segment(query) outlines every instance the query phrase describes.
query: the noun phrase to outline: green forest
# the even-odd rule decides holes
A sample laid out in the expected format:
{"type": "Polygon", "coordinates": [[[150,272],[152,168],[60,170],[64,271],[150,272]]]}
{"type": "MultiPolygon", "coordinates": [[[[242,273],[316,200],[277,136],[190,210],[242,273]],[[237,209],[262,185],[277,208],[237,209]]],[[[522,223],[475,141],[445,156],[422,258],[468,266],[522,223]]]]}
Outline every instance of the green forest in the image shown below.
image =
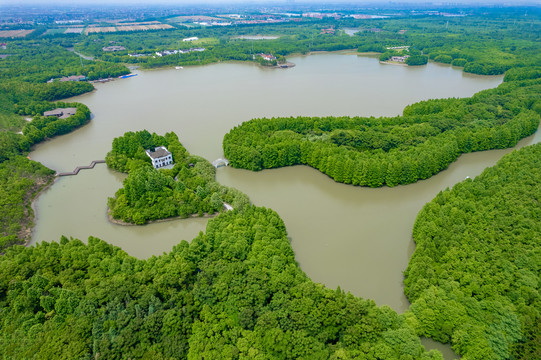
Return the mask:
{"type": "Polygon", "coordinates": [[[538,71],[515,69],[498,88],[482,91],[467,99],[442,99],[423,101],[406,107],[402,116],[390,118],[309,117],[256,119],[243,123],[224,136],[223,149],[232,166],[256,171],[264,169],[303,164],[316,168],[338,182],[362,186],[378,187],[383,185],[392,186],[411,183],[428,178],[446,168],[463,153],[512,147],[521,139],[535,132],[539,126],[541,110],[541,79],[538,71]]]}
{"type": "Polygon", "coordinates": [[[42,187],[51,183],[53,179],[54,172],[37,162],[31,161],[24,156],[16,155],[0,163],[0,202],[1,206],[0,219],[0,253],[4,252],[6,248],[16,244],[23,244],[30,239],[31,230],[33,223],[33,211],[30,205],[31,201],[35,195],[42,187]]]}
{"type": "Polygon", "coordinates": [[[405,274],[405,292],[412,304],[410,309],[419,321],[419,333],[441,342],[451,342],[456,352],[467,355],[467,359],[541,359],[541,298],[540,294],[541,252],[541,143],[514,152],[502,158],[496,166],[487,169],[474,180],[469,179],[440,193],[421,210],[415,223],[413,233],[416,248],[405,274]]]}
{"type": "Polygon", "coordinates": [[[128,173],[128,177],[124,180],[123,186],[108,203],[110,214],[114,219],[119,219],[130,223],[141,224],[155,220],[176,217],[186,218],[191,215],[203,216],[225,211],[224,202],[239,210],[249,205],[249,199],[238,190],[223,186],[215,181],[215,168],[206,159],[189,154],[180,142],[176,134],[171,132],[162,136],[144,130],[136,132],[129,132],[113,140],[112,150],[106,155],[106,162],[109,167],[122,172],[128,173]],[[172,153],[174,165],[171,169],[155,169],[144,150],[164,146],[172,153]]]}
{"type": "Polygon", "coordinates": [[[43,243],[35,247],[12,247],[0,259],[0,352],[5,358],[104,359],[269,359],[442,359],[439,352],[425,352],[415,331],[417,322],[411,313],[398,315],[388,307],[376,307],[373,301],[360,299],[339,290],[330,290],[309,280],[296,263],[283,222],[274,211],[262,208],[248,207],[242,212],[236,210],[225,213],[209,222],[205,234],[201,234],[190,242],[183,241],[169,253],[143,261],[129,256],[118,248],[91,237],[86,245],[80,241],[63,238],[59,243],[43,243]]]}
{"type": "Polygon", "coordinates": [[[84,60],[65,48],[71,44],[67,39],[50,39],[49,38],[8,41],[6,50],[0,50],[0,54],[9,54],[0,61],[0,175],[2,186],[2,195],[0,199],[3,209],[0,230],[0,252],[14,244],[23,244],[30,239],[34,216],[31,206],[31,202],[40,190],[52,183],[54,171],[26,158],[32,146],[57,136],[65,134],[87,123],[91,117],[90,109],[84,104],[59,102],[57,101],[94,90],[90,82],[46,82],[52,79],[73,75],[86,75],[90,80],[130,73],[124,65],[84,60]],[[44,117],[43,112],[64,107],[77,107],[76,113],[68,118],[60,119],[54,116],[44,117]]]}
{"type": "Polygon", "coordinates": [[[311,281],[298,266],[283,221],[274,210],[250,205],[247,195],[216,183],[214,167],[205,159],[188,153],[175,133],[128,132],[114,140],[106,159],[109,168],[128,174],[122,187],[108,202],[110,216],[120,222],[142,224],[160,219],[216,215],[194,240],[181,239],[171,252],[141,261],[93,236],[83,241],[62,237],[59,242],[22,246],[30,239],[34,218],[31,202],[39,192],[54,181],[54,171],[26,157],[33,146],[89,123],[92,111],[84,104],[60,101],[95,90],[91,81],[129,74],[128,65],[147,69],[168,66],[201,65],[224,61],[261,61],[253,54],[270,53],[284,61],[287,56],[318,51],[349,50],[380,53],[382,59],[399,53],[389,48],[408,46],[409,65],[421,66],[430,61],[463,68],[466,73],[485,75],[505,74],[504,84],[466,99],[434,99],[410,105],[398,117],[291,117],[251,120],[231,130],[224,138],[223,149],[233,166],[256,170],[301,164],[312,166],[341,183],[371,187],[394,186],[426,179],[444,169],[465,152],[509,148],[538,129],[541,111],[541,25],[539,9],[507,8],[481,8],[457,17],[424,14],[404,15],[383,19],[302,19],[298,22],[215,27],[173,25],[173,30],[89,35],[49,33],[44,23],[31,35],[21,39],[2,39],[7,48],[0,50],[0,279],[0,358],[9,359],[357,359],[442,360],[439,351],[426,352],[419,339],[424,336],[450,345],[465,359],[541,359],[541,307],[539,294],[541,267],[540,144],[511,153],[474,180],[467,180],[439,194],[420,211],[412,233],[417,246],[405,274],[405,293],[413,305],[403,314],[338,289],[332,290],[311,281]],[[155,170],[144,150],[164,145],[172,152],[175,165],[170,169],[155,170]],[[151,56],[157,51],[191,48],[181,38],[197,36],[204,51],[179,55],[151,56]],[[77,107],[77,113],[65,119],[43,116],[43,112],[61,107],[77,107]],[[278,35],[274,40],[246,41],[238,35],[278,35]],[[59,81],[63,76],[84,75],[88,81],[59,81]],[[102,49],[112,44],[125,47],[123,51],[107,52],[102,49]],[[337,30],[333,35],[321,32],[330,26],[337,30]],[[346,34],[345,27],[359,30],[353,36],[346,34]],[[234,208],[225,212],[224,203],[234,208]]]}

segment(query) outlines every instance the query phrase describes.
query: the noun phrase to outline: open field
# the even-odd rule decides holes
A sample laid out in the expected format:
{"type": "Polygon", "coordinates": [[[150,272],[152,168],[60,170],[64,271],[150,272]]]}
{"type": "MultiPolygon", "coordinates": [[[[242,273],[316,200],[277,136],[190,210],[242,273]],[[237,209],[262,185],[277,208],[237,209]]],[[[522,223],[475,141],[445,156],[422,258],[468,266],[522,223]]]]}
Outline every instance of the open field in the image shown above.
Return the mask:
{"type": "Polygon", "coordinates": [[[56,28],[52,29],[48,29],[45,35],[48,35],[61,34],[66,32],[66,29],[64,28],[56,28]]]}
{"type": "Polygon", "coordinates": [[[87,35],[93,33],[105,33],[121,31],[138,31],[155,30],[159,30],[172,29],[173,27],[171,25],[153,21],[154,22],[134,23],[128,23],[118,24],[115,26],[102,27],[96,26],[88,26],[85,32],[87,35]]]}
{"type": "Polygon", "coordinates": [[[139,25],[124,25],[122,26],[118,25],[117,28],[118,31],[136,31],[155,30],[159,30],[170,29],[174,27],[168,24],[154,23],[155,24],[139,25]]]}
{"type": "Polygon", "coordinates": [[[116,27],[111,26],[109,27],[88,27],[85,32],[87,34],[95,33],[99,33],[116,32],[116,27]]]}
{"type": "Polygon", "coordinates": [[[146,21],[144,22],[125,22],[127,23],[119,22],[115,24],[118,26],[123,26],[142,25],[159,25],[162,23],[158,21],[146,21]]]}
{"type": "Polygon", "coordinates": [[[35,30],[33,29],[31,30],[0,30],[0,38],[17,38],[24,37],[33,32],[35,30]]]}
{"type": "Polygon", "coordinates": [[[82,27],[71,27],[67,29],[66,29],[64,33],[66,34],[73,33],[78,33],[78,34],[82,33],[82,32],[84,28],[82,27]]]}
{"type": "Polygon", "coordinates": [[[147,28],[153,30],[166,29],[170,29],[174,27],[168,24],[150,24],[152,25],[147,25],[147,28]]]}

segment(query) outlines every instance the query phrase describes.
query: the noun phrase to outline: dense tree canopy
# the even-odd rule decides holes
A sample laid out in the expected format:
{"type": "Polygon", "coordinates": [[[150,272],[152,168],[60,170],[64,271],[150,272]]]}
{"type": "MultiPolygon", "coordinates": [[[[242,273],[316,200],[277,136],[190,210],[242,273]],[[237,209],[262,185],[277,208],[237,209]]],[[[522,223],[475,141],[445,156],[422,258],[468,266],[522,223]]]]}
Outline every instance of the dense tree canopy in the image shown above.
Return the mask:
{"type": "Polygon", "coordinates": [[[52,181],[53,171],[36,162],[29,160],[22,156],[13,156],[8,160],[3,160],[0,164],[0,251],[1,254],[6,248],[14,244],[22,244],[30,238],[30,231],[32,226],[33,212],[30,206],[30,202],[35,194],[45,185],[52,181]]]}
{"type": "Polygon", "coordinates": [[[113,140],[112,151],[107,154],[106,159],[108,166],[122,172],[127,172],[128,176],[124,182],[124,187],[117,192],[114,198],[109,199],[110,214],[114,218],[138,224],[142,224],[150,220],[155,220],[180,216],[185,218],[196,213],[200,216],[224,211],[224,203],[230,204],[234,208],[241,209],[249,204],[248,198],[237,190],[220,185],[215,180],[215,168],[206,160],[197,156],[190,155],[173,132],[162,136],[144,130],[137,132],[129,132],[113,140]],[[159,146],[164,146],[172,153],[174,165],[171,169],[163,169],[157,170],[152,167],[150,158],[145,154],[145,149],[152,149],[159,146]]]}
{"type": "Polygon", "coordinates": [[[461,154],[476,151],[512,147],[522,138],[535,132],[539,125],[541,110],[541,82],[538,78],[519,81],[509,81],[494,89],[482,91],[467,99],[444,99],[423,101],[406,107],[403,116],[391,118],[308,117],[256,119],[243,123],[224,136],[224,153],[232,166],[256,171],[263,169],[302,164],[311,166],[332,177],[335,181],[349,184],[373,187],[412,183],[420,179],[425,179],[444,169],[461,154]]]}
{"type": "Polygon", "coordinates": [[[441,193],[420,211],[414,226],[413,237],[417,245],[405,275],[405,292],[412,303],[411,310],[419,321],[421,335],[428,336],[442,342],[451,342],[455,350],[469,359],[539,359],[541,355],[541,305],[540,286],[541,264],[541,166],[541,144],[536,144],[512,153],[501,159],[496,166],[487,169],[474,180],[467,180],[441,193]]]}
{"type": "Polygon", "coordinates": [[[345,359],[352,358],[375,359],[442,359],[438,352],[425,353],[415,332],[416,321],[410,314],[398,315],[388,307],[377,308],[372,301],[360,299],[339,290],[333,291],[310,281],[297,265],[282,221],[275,212],[263,208],[247,207],[242,213],[237,210],[225,213],[210,221],[205,234],[201,234],[189,243],[183,241],[167,254],[144,261],[134,259],[119,249],[91,237],[86,246],[81,241],[64,239],[59,243],[43,243],[33,248],[13,247],[0,260],[0,353],[6,357],[72,359],[202,359],[345,359]]]}

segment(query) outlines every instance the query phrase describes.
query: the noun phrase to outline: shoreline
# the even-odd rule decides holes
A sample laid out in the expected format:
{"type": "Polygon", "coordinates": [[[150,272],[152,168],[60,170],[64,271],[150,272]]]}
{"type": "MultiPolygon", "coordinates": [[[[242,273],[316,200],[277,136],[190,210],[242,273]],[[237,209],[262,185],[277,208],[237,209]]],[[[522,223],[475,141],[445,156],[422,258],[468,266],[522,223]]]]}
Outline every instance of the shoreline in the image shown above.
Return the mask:
{"type": "MultiPolygon", "coordinates": [[[[287,56],[290,57],[305,57],[310,55],[327,54],[339,54],[350,55],[371,56],[375,56],[381,54],[376,52],[363,52],[359,53],[356,49],[345,49],[341,50],[329,51],[324,50],[320,51],[311,51],[305,54],[301,53],[292,53],[287,56]]],[[[225,61],[219,61],[198,65],[200,64],[192,65],[180,65],[185,68],[194,67],[199,67],[222,63],[233,63],[251,65],[255,65],[260,66],[264,68],[288,68],[295,67],[296,64],[286,60],[287,67],[281,67],[280,65],[272,66],[263,66],[255,62],[243,60],[229,60],[225,61]]],[[[134,70],[146,71],[161,70],[165,70],[174,69],[177,65],[166,65],[162,66],[154,67],[150,68],[140,67],[134,70]]],[[[112,81],[118,80],[114,77],[112,81]]],[[[124,65],[133,65],[124,63],[124,65]]]]}
{"type": "Polygon", "coordinates": [[[129,223],[122,220],[113,218],[110,212],[110,208],[108,206],[106,210],[108,221],[113,224],[124,226],[141,226],[148,225],[152,224],[178,220],[187,220],[197,218],[206,218],[210,219],[216,217],[222,213],[219,212],[211,214],[205,213],[201,216],[197,214],[192,214],[187,217],[176,216],[163,219],[159,219],[146,222],[143,224],[139,224],[129,223]]]}
{"type": "Polygon", "coordinates": [[[32,239],[35,228],[35,224],[38,217],[37,214],[37,210],[36,203],[42,193],[43,193],[55,184],[58,179],[59,178],[53,174],[52,180],[42,186],[39,190],[32,195],[32,199],[30,203],[30,207],[33,213],[32,226],[27,228],[26,231],[29,231],[29,237],[24,240],[23,246],[28,247],[30,242],[32,239]]]}
{"type": "Polygon", "coordinates": [[[410,66],[404,63],[399,62],[385,61],[379,61],[380,64],[392,65],[397,66],[406,66],[404,67],[410,66]]]}

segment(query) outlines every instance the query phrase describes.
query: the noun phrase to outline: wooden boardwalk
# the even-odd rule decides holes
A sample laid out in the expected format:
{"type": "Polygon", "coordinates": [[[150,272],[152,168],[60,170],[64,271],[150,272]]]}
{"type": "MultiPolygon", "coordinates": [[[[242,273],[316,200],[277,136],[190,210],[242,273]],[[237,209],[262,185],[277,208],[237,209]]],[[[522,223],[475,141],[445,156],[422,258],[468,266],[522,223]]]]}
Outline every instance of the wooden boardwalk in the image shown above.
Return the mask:
{"type": "Polygon", "coordinates": [[[69,176],[76,175],[78,174],[80,170],[87,169],[93,169],[96,164],[101,163],[105,163],[105,160],[93,160],[89,166],[82,166],[75,168],[76,169],[72,172],[69,172],[57,173],[56,176],[69,176]]]}

